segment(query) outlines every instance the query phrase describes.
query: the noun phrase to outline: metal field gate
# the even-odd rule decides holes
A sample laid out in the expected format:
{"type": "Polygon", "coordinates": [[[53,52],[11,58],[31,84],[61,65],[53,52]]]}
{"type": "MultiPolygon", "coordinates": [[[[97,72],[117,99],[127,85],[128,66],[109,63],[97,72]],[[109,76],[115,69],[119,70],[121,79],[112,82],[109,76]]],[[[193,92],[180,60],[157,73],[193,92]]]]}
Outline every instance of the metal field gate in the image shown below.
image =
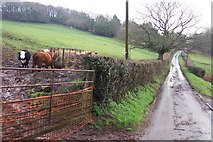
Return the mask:
{"type": "Polygon", "coordinates": [[[48,72],[52,74],[52,78],[49,78],[51,81],[47,83],[27,84],[8,84],[4,85],[4,78],[0,87],[1,91],[1,95],[4,95],[4,91],[8,89],[17,88],[24,88],[43,87],[45,86],[50,88],[50,94],[46,96],[41,96],[33,98],[29,98],[10,100],[2,100],[2,112],[0,118],[1,123],[2,127],[1,132],[1,140],[33,140],[39,139],[52,140],[56,140],[68,136],[72,132],[84,125],[92,121],[92,113],[91,115],[92,107],[93,81],[93,76],[91,80],[78,81],[56,82],[56,72],[80,72],[86,74],[90,73],[94,76],[94,70],[73,70],[61,69],[63,70],[55,69],[37,69],[15,68],[1,68],[1,73],[8,70],[13,71],[19,72],[26,71],[33,71],[35,74],[43,71],[48,72]],[[60,93],[56,91],[62,85],[72,85],[81,84],[81,89],[70,92],[60,93]]]}

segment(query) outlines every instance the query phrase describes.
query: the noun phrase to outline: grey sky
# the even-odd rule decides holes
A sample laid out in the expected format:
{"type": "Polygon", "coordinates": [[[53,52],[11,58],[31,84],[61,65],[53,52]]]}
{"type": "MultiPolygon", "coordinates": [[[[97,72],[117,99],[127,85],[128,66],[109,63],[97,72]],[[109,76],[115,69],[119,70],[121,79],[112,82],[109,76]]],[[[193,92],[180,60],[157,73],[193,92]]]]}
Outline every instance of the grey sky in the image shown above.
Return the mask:
{"type": "MultiPolygon", "coordinates": [[[[102,14],[106,16],[110,16],[117,15],[120,20],[124,21],[125,17],[125,4],[126,0],[20,0],[23,1],[29,1],[38,2],[44,4],[49,4],[55,6],[60,6],[71,9],[79,11],[83,11],[90,14],[96,16],[94,15],[102,14]]],[[[211,0],[177,0],[182,3],[183,3],[188,7],[190,8],[199,16],[200,20],[199,27],[210,27],[211,25],[211,0]]],[[[143,5],[145,5],[148,3],[152,3],[160,0],[129,0],[129,15],[130,19],[137,19],[135,18],[139,16],[138,15],[137,11],[143,11],[143,5]]]]}

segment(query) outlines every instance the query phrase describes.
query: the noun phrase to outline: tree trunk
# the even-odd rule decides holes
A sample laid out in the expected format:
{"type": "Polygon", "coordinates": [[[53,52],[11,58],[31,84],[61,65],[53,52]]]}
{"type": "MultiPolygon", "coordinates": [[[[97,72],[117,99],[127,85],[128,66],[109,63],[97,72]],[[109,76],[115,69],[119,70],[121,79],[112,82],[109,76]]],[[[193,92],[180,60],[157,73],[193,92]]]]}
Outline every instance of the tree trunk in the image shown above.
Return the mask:
{"type": "Polygon", "coordinates": [[[158,58],[158,60],[163,60],[163,54],[165,53],[161,52],[160,51],[158,58]]]}

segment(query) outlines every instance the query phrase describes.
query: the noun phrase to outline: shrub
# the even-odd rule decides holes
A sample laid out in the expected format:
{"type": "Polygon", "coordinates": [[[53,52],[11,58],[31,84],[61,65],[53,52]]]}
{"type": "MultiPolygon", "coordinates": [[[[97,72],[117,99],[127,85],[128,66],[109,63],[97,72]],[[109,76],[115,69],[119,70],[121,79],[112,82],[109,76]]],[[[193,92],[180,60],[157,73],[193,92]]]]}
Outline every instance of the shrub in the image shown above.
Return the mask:
{"type": "Polygon", "coordinates": [[[139,86],[147,84],[149,82],[153,81],[153,79],[154,75],[160,73],[163,67],[164,63],[161,61],[125,61],[108,57],[90,56],[85,56],[83,60],[85,65],[85,68],[95,70],[94,93],[94,100],[97,102],[105,103],[109,98],[113,100],[117,100],[120,98],[127,92],[134,89],[139,86]]]}
{"type": "Polygon", "coordinates": [[[35,89],[36,88],[33,88],[27,91],[28,97],[29,98],[34,98],[42,96],[47,96],[51,93],[43,91],[35,89]]]}
{"type": "Polygon", "coordinates": [[[190,72],[194,74],[198,77],[203,78],[205,74],[205,70],[199,67],[189,66],[188,69],[190,72]]]}

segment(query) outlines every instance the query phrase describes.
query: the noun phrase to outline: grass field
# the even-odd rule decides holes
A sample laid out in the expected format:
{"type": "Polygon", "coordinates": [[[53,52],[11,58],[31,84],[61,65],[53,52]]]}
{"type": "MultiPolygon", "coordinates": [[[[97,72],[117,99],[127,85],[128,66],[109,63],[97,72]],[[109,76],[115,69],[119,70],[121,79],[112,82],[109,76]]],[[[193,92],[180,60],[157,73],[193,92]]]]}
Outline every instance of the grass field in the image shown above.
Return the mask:
{"type": "Polygon", "coordinates": [[[180,58],[179,63],[180,61],[181,68],[185,75],[187,79],[193,88],[197,91],[204,95],[206,95],[212,97],[213,97],[213,94],[211,93],[212,89],[212,87],[211,83],[206,81],[201,78],[198,77],[192,73],[191,74],[185,66],[184,67],[184,62],[182,58],[180,58]]]}
{"type": "MultiPolygon", "coordinates": [[[[51,47],[64,48],[70,48],[86,50],[93,51],[97,51],[101,55],[114,57],[119,58],[124,58],[124,42],[115,39],[97,36],[90,34],[91,33],[81,31],[73,28],[69,28],[64,26],[52,24],[46,24],[24,23],[8,21],[2,21],[2,37],[3,47],[15,47],[18,49],[28,49],[32,51],[37,51],[35,50],[42,49],[51,47]]],[[[157,59],[157,53],[146,50],[140,49],[135,49],[130,52],[131,59],[157,59]]]]}
{"type": "Polygon", "coordinates": [[[195,66],[203,68],[206,72],[208,74],[212,74],[211,71],[212,66],[211,61],[211,57],[209,56],[207,56],[199,54],[194,53],[190,53],[189,56],[195,66]]]}

